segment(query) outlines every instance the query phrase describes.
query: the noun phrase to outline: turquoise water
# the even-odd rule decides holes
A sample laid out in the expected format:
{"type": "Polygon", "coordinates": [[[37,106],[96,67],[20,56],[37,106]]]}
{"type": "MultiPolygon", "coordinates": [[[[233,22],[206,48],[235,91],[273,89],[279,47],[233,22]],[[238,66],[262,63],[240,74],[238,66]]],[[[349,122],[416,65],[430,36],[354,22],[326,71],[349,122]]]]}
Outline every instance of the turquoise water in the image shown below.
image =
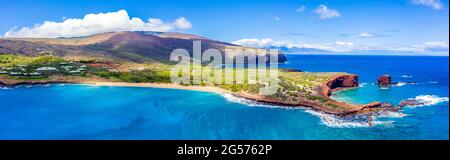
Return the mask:
{"type": "Polygon", "coordinates": [[[449,139],[448,98],[448,57],[397,57],[375,56],[304,56],[288,55],[289,62],[280,67],[295,68],[307,71],[342,71],[359,74],[363,86],[356,89],[337,93],[334,98],[359,103],[374,101],[386,101],[396,104],[402,100],[422,95],[422,98],[429,100],[430,105],[418,107],[407,107],[399,114],[388,114],[375,120],[375,126],[369,126],[365,123],[352,120],[345,120],[304,109],[293,109],[255,104],[235,97],[202,92],[167,89],[128,87],[104,87],[81,85],[63,85],[25,86],[0,89],[0,139],[445,139],[449,139]],[[385,89],[372,85],[377,76],[386,73],[391,74],[396,82],[416,82],[416,84],[406,84],[385,89]]]}

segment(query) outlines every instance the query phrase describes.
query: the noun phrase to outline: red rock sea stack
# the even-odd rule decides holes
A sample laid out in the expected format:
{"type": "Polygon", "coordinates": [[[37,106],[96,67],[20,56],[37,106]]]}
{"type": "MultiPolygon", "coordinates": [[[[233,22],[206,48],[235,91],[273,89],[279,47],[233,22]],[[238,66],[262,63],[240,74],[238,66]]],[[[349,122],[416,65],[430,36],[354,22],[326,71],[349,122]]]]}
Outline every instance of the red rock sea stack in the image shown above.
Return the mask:
{"type": "Polygon", "coordinates": [[[392,80],[390,75],[382,75],[384,76],[380,76],[377,80],[378,85],[383,86],[391,85],[392,84],[392,80]]]}

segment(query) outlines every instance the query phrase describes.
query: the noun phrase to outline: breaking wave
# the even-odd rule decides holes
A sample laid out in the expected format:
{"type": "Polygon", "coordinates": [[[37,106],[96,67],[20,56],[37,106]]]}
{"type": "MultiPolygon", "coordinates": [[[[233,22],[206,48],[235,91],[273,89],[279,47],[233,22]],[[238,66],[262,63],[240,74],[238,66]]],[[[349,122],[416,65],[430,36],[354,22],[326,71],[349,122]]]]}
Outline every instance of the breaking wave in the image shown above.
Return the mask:
{"type": "Polygon", "coordinates": [[[379,112],[377,116],[377,118],[402,118],[406,116],[407,116],[409,115],[400,112],[386,111],[382,112],[379,112]]]}
{"type": "Polygon", "coordinates": [[[230,94],[222,94],[223,97],[228,101],[237,103],[242,104],[253,107],[260,107],[277,108],[287,108],[291,109],[294,107],[287,107],[272,105],[267,104],[258,102],[251,100],[243,98],[238,97],[230,94]]]}
{"type": "MultiPolygon", "coordinates": [[[[395,122],[393,121],[385,121],[377,120],[378,116],[366,115],[362,115],[347,117],[339,117],[334,115],[323,113],[318,111],[310,110],[308,110],[304,111],[320,118],[321,122],[325,125],[329,127],[338,128],[354,128],[369,127],[378,126],[376,125],[390,126],[395,122]]],[[[396,117],[391,117],[394,118],[396,117]]]]}
{"type": "Polygon", "coordinates": [[[399,82],[396,84],[395,85],[395,86],[400,87],[401,86],[403,86],[409,83],[399,82]]]}
{"type": "Polygon", "coordinates": [[[413,100],[418,102],[423,105],[409,106],[411,107],[415,107],[428,106],[435,105],[439,103],[449,101],[449,98],[447,97],[441,97],[434,95],[419,95],[414,98],[410,98],[407,100],[413,100]]]}
{"type": "Polygon", "coordinates": [[[13,89],[10,87],[0,87],[0,89],[5,90],[13,89]]]}
{"type": "Polygon", "coordinates": [[[338,128],[351,128],[368,127],[372,127],[378,125],[385,125],[390,126],[394,121],[384,121],[376,120],[377,117],[401,118],[405,116],[405,114],[393,112],[382,112],[375,115],[360,115],[348,117],[340,117],[330,114],[325,113],[318,111],[313,110],[305,107],[286,107],[282,106],[272,105],[261,103],[251,100],[234,96],[230,94],[223,94],[222,96],[227,100],[231,102],[242,104],[253,107],[281,108],[286,109],[300,109],[307,113],[312,114],[310,115],[317,116],[321,121],[321,123],[329,127],[338,128]]]}
{"type": "Polygon", "coordinates": [[[366,83],[360,83],[359,86],[360,87],[362,88],[366,86],[368,84],[366,83]]]}
{"type": "Polygon", "coordinates": [[[412,82],[396,82],[398,83],[393,86],[399,87],[407,85],[413,85],[428,84],[435,84],[439,82],[435,81],[431,81],[429,82],[418,82],[420,83],[412,82]]]}

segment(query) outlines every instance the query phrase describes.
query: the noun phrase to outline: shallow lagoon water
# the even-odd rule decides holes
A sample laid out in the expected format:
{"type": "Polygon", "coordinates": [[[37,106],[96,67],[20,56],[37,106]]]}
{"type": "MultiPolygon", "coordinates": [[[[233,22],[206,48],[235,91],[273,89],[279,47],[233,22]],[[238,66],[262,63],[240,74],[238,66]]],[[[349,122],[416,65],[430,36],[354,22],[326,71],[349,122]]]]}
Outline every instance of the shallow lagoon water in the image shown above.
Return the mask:
{"type": "MultiPolygon", "coordinates": [[[[226,95],[183,90],[131,87],[102,87],[83,85],[57,85],[26,86],[0,89],[0,139],[448,139],[449,135],[448,112],[448,99],[428,106],[405,108],[403,112],[406,116],[391,115],[377,119],[377,125],[371,127],[357,122],[341,121],[330,116],[305,109],[296,109],[254,104],[248,101],[226,95]]],[[[364,103],[374,101],[385,101],[397,104],[402,100],[422,95],[429,95],[435,98],[448,98],[448,57],[397,57],[375,56],[306,56],[288,55],[289,62],[279,67],[295,68],[307,71],[343,71],[360,75],[360,80],[364,85],[356,89],[336,93],[333,98],[358,103],[364,103]],[[378,76],[385,73],[391,74],[396,82],[417,82],[417,84],[409,84],[383,89],[372,84],[378,76]]]]}

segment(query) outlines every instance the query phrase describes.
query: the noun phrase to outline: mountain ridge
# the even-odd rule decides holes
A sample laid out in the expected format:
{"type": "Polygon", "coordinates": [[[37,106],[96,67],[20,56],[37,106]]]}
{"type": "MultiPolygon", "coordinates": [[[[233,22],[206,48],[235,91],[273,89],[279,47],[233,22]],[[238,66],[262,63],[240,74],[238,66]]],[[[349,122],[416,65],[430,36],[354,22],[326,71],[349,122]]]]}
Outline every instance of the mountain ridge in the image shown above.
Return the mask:
{"type": "MultiPolygon", "coordinates": [[[[252,48],[214,40],[198,35],[170,32],[120,31],[122,32],[109,32],[97,34],[89,36],[65,38],[0,38],[0,53],[7,53],[34,56],[42,54],[50,54],[63,57],[86,57],[115,60],[123,60],[141,63],[160,61],[158,62],[170,63],[170,54],[174,49],[181,48],[188,50],[192,54],[193,41],[198,40],[202,42],[202,51],[211,48],[217,49],[223,52],[228,47],[248,48],[252,48]]],[[[284,54],[279,54],[279,61],[281,63],[286,61],[284,54]]]]}

